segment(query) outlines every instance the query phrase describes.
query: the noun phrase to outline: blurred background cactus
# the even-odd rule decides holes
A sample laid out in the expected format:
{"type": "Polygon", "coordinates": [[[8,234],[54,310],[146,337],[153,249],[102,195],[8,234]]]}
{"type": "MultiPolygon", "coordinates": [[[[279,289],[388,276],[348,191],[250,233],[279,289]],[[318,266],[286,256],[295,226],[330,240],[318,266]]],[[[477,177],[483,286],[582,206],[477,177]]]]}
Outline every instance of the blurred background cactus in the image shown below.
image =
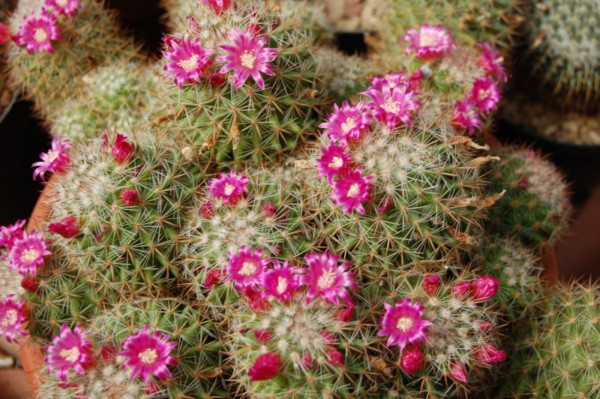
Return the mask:
{"type": "MultiPolygon", "coordinates": [[[[95,0],[32,0],[19,2],[7,25],[12,33],[6,44],[11,87],[24,91],[53,137],[50,149],[33,166],[33,177],[46,183],[38,210],[46,206],[47,216],[0,227],[0,264],[3,270],[0,303],[0,334],[12,342],[34,342],[43,354],[35,374],[36,397],[209,398],[339,398],[594,397],[598,391],[593,341],[599,318],[586,307],[598,308],[594,284],[548,286],[545,255],[565,236],[571,213],[568,184],[553,164],[531,148],[500,146],[492,135],[504,85],[512,73],[504,64],[517,42],[528,38],[522,25],[526,15],[541,26],[552,26],[591,5],[567,7],[551,2],[556,12],[521,1],[388,2],[383,25],[335,24],[336,2],[203,0],[164,0],[165,37],[154,58],[120,27],[115,13],[95,0]],[[338,51],[341,30],[379,30],[385,47],[371,59],[338,51]],[[533,367],[519,384],[515,375],[533,367]]],[[[588,98],[570,110],[593,112],[591,92],[576,82],[563,96],[569,99],[585,92],[588,98]]],[[[373,3],[356,1],[353,6],[364,15],[373,3]]],[[[534,47],[549,55],[551,45],[534,47]]],[[[544,54],[537,62],[554,63],[544,54]]]]}

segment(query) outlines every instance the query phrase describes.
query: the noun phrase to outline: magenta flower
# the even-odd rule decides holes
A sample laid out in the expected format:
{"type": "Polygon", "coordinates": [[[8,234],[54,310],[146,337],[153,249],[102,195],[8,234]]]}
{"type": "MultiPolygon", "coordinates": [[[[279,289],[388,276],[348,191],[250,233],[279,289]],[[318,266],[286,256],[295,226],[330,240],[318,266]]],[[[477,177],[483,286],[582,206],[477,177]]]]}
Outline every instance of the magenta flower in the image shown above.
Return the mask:
{"type": "Polygon", "coordinates": [[[486,343],[475,350],[474,354],[477,359],[483,364],[492,364],[501,362],[506,359],[506,354],[503,350],[497,349],[493,344],[486,343]]]}
{"type": "Polygon", "coordinates": [[[499,81],[503,81],[506,82],[508,78],[506,71],[504,67],[504,62],[503,58],[499,56],[495,48],[494,48],[488,43],[481,43],[480,48],[482,52],[482,56],[479,61],[479,65],[485,70],[488,75],[493,76],[499,81]]]}
{"type": "Polygon", "coordinates": [[[113,158],[117,164],[122,164],[132,157],[134,152],[134,148],[132,144],[127,141],[127,137],[121,134],[117,134],[113,145],[111,148],[111,154],[113,158]]]}
{"type": "Polygon", "coordinates": [[[197,0],[197,4],[203,3],[210,6],[213,10],[215,13],[219,14],[229,8],[230,4],[230,0],[197,0]]]}
{"type": "Polygon", "coordinates": [[[453,112],[452,117],[452,123],[457,129],[464,130],[468,130],[469,135],[473,135],[475,129],[478,129],[482,126],[483,122],[479,116],[479,112],[477,107],[469,98],[465,98],[463,101],[457,100],[455,102],[456,107],[453,112]]]}
{"type": "Polygon", "coordinates": [[[488,77],[480,77],[475,80],[471,94],[471,99],[481,113],[487,113],[492,110],[496,110],[501,96],[500,91],[496,83],[488,77]]]}
{"type": "Polygon", "coordinates": [[[46,172],[57,173],[64,173],[69,165],[71,161],[67,151],[71,146],[68,141],[61,141],[57,138],[53,138],[51,145],[51,149],[46,153],[41,153],[39,157],[43,160],[32,164],[32,167],[36,167],[33,176],[34,180],[40,177],[44,181],[46,172]]]}
{"type": "Polygon", "coordinates": [[[16,268],[19,273],[24,276],[28,274],[35,276],[37,272],[37,267],[43,266],[44,262],[44,256],[50,255],[52,254],[47,248],[49,244],[43,239],[43,232],[36,233],[32,232],[30,233],[24,233],[20,239],[15,240],[9,254],[10,265],[12,269],[16,268]]]}
{"type": "Polygon", "coordinates": [[[341,108],[334,104],[334,112],[329,115],[328,121],[319,125],[319,127],[325,129],[324,135],[328,136],[332,140],[338,140],[344,144],[350,141],[355,141],[359,140],[364,132],[368,129],[370,122],[370,116],[365,107],[365,105],[362,101],[351,107],[344,101],[341,108]]]}
{"type": "Polygon", "coordinates": [[[81,7],[78,0],[46,0],[42,10],[47,11],[51,6],[52,11],[55,15],[61,13],[67,16],[74,16],[77,9],[80,9],[81,7]]]}
{"type": "Polygon", "coordinates": [[[51,43],[54,40],[60,40],[60,29],[56,24],[56,18],[49,14],[44,13],[37,18],[33,12],[31,15],[25,18],[22,24],[15,40],[19,46],[25,46],[29,54],[37,51],[41,53],[45,51],[53,54],[54,50],[51,43]]]}
{"type": "Polygon", "coordinates": [[[363,169],[359,168],[348,172],[338,178],[333,184],[334,191],[331,195],[334,203],[342,206],[345,213],[350,214],[355,210],[361,213],[365,212],[362,202],[367,201],[371,199],[369,192],[372,186],[370,182],[373,178],[370,176],[363,177],[361,174],[363,169]]]}
{"type": "Polygon", "coordinates": [[[27,313],[24,300],[14,301],[14,295],[10,295],[0,302],[0,336],[5,336],[8,342],[15,342],[17,338],[29,336],[26,330],[23,329],[22,324],[27,318],[27,313]]]}
{"type": "Polygon", "coordinates": [[[270,260],[266,259],[262,259],[262,250],[258,249],[254,252],[249,248],[242,246],[237,253],[228,252],[229,260],[225,269],[225,271],[228,275],[226,281],[235,281],[235,285],[238,289],[246,287],[257,286],[261,284],[263,272],[270,260]]]}
{"type": "Polygon", "coordinates": [[[406,75],[401,72],[391,73],[393,72],[389,72],[383,76],[378,76],[371,79],[371,85],[369,89],[380,91],[385,87],[392,89],[399,87],[403,87],[407,85],[408,79],[406,75]]]}
{"type": "Polygon", "coordinates": [[[72,369],[79,375],[85,374],[85,369],[92,365],[93,361],[92,352],[92,341],[88,339],[90,333],[81,331],[81,326],[76,326],[72,331],[65,323],[61,327],[59,336],[52,337],[52,345],[48,347],[45,361],[48,365],[49,371],[56,370],[58,378],[66,382],[68,370],[72,369]]]}
{"type": "Polygon", "coordinates": [[[288,263],[286,260],[282,266],[277,260],[272,260],[274,268],[269,270],[265,270],[262,277],[265,297],[273,296],[280,301],[289,301],[294,292],[299,288],[299,276],[300,272],[298,268],[289,267],[288,263]]]}
{"type": "Polygon", "coordinates": [[[431,26],[427,24],[423,24],[419,30],[409,29],[402,40],[408,42],[409,44],[406,50],[406,55],[410,54],[414,49],[417,58],[422,59],[432,59],[440,57],[448,53],[455,48],[454,42],[449,30],[440,25],[431,26]]]}
{"type": "Polygon", "coordinates": [[[267,41],[266,37],[258,38],[255,33],[247,32],[243,32],[236,28],[234,31],[228,33],[228,38],[233,42],[232,45],[226,45],[220,46],[229,54],[217,58],[217,62],[225,62],[225,65],[221,68],[220,73],[224,74],[232,70],[234,71],[233,82],[235,89],[240,88],[251,75],[259,88],[264,89],[265,84],[261,75],[261,72],[269,76],[275,76],[275,73],[269,63],[275,59],[278,53],[276,49],[269,48],[265,48],[267,41]]]}
{"type": "Polygon", "coordinates": [[[133,368],[131,376],[132,380],[139,375],[144,382],[148,382],[153,375],[162,381],[172,376],[167,366],[173,366],[177,364],[177,360],[173,357],[169,355],[178,344],[169,341],[169,335],[162,335],[157,331],[151,334],[147,324],[144,330],[139,331],[135,334],[127,337],[122,345],[123,351],[117,355],[127,358],[122,368],[133,368]]]}
{"type": "Polygon", "coordinates": [[[168,50],[163,52],[163,56],[170,61],[163,69],[169,72],[168,77],[173,77],[177,85],[181,88],[184,83],[201,82],[201,77],[212,64],[212,60],[209,56],[215,52],[210,49],[203,49],[201,45],[201,39],[198,38],[192,41],[187,38],[178,40],[174,39],[165,41],[168,45],[168,50]]]}
{"type": "Polygon", "coordinates": [[[472,289],[471,296],[476,301],[486,301],[490,299],[496,295],[498,288],[499,284],[498,280],[494,277],[487,276],[483,276],[476,279],[471,285],[472,289]]]}
{"type": "Polygon", "coordinates": [[[437,291],[441,282],[441,279],[439,275],[435,274],[429,274],[424,277],[422,284],[422,288],[424,292],[430,296],[434,296],[437,291]]]}
{"type": "Polygon", "coordinates": [[[21,239],[24,234],[23,228],[26,222],[25,220],[20,220],[11,225],[7,226],[0,226],[0,247],[6,247],[10,251],[15,241],[21,239]]]}
{"type": "Polygon", "coordinates": [[[79,222],[75,216],[67,216],[60,221],[49,225],[47,230],[53,233],[58,234],[65,238],[71,238],[79,234],[80,230],[79,222]]]}
{"type": "Polygon", "coordinates": [[[455,380],[465,384],[468,382],[468,378],[467,378],[465,366],[461,363],[455,361],[450,364],[449,369],[449,374],[451,378],[455,380]]]}
{"type": "Polygon", "coordinates": [[[250,370],[248,371],[248,375],[252,381],[263,381],[272,379],[276,377],[279,373],[282,366],[281,358],[279,354],[269,352],[258,356],[250,370]]]}
{"type": "Polygon", "coordinates": [[[322,156],[317,162],[317,166],[319,170],[319,176],[326,176],[329,184],[332,184],[334,177],[345,174],[354,166],[345,146],[338,145],[331,142],[328,148],[321,148],[322,156]]]}
{"type": "Polygon", "coordinates": [[[353,266],[349,262],[345,262],[338,266],[339,257],[327,252],[322,253],[311,253],[306,255],[305,259],[309,267],[308,269],[302,269],[301,284],[309,287],[307,294],[307,302],[311,302],[316,297],[320,297],[329,303],[340,305],[340,298],[347,306],[353,306],[354,303],[347,289],[357,289],[356,278],[354,274],[348,270],[353,266]]]}
{"type": "Polygon", "coordinates": [[[235,205],[248,191],[246,186],[249,181],[244,175],[237,175],[235,170],[231,170],[230,174],[223,173],[217,178],[212,179],[209,183],[209,193],[216,199],[221,199],[226,205],[235,205]]]}
{"type": "Polygon", "coordinates": [[[400,362],[401,367],[407,374],[411,375],[415,373],[421,369],[424,363],[424,356],[421,350],[416,347],[410,346],[402,351],[400,362]]]}
{"type": "Polygon", "coordinates": [[[431,322],[421,319],[425,307],[418,301],[413,305],[410,299],[405,299],[393,306],[386,303],[384,304],[386,311],[381,321],[382,327],[377,334],[381,337],[390,335],[386,346],[398,345],[402,351],[408,343],[412,344],[426,340],[425,334],[426,328],[432,324],[431,322]]]}
{"type": "Polygon", "coordinates": [[[372,111],[373,116],[382,123],[386,123],[389,129],[393,129],[401,123],[411,127],[411,114],[418,109],[420,102],[414,99],[417,95],[417,93],[409,91],[407,86],[400,86],[392,89],[385,85],[381,90],[370,88],[361,94],[369,96],[372,101],[368,106],[372,111]]]}

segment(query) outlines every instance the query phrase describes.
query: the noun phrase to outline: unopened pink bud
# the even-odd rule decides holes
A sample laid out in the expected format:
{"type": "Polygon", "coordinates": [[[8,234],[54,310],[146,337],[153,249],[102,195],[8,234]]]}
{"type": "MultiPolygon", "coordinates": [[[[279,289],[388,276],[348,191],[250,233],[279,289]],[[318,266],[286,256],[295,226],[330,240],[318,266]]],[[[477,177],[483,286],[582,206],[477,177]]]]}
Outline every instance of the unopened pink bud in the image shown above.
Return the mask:
{"type": "Polygon", "coordinates": [[[415,373],[422,368],[424,361],[424,356],[421,350],[415,347],[410,346],[405,348],[402,353],[400,361],[400,366],[407,374],[411,375],[415,373]]]}
{"type": "Polygon", "coordinates": [[[264,344],[268,343],[273,337],[273,335],[271,331],[264,329],[260,330],[254,330],[253,332],[257,342],[264,344]]]}
{"type": "Polygon", "coordinates": [[[441,282],[441,279],[439,275],[426,275],[422,283],[422,288],[425,293],[431,296],[435,295],[438,289],[441,282]]]}
{"type": "Polygon", "coordinates": [[[334,366],[342,368],[345,367],[343,354],[339,351],[335,349],[330,349],[332,350],[327,351],[328,362],[334,366]]]}
{"type": "Polygon", "coordinates": [[[222,280],[222,273],[221,269],[214,269],[209,271],[206,275],[204,283],[204,287],[208,289],[212,289],[212,288],[215,284],[219,284],[222,280]]]}
{"type": "Polygon", "coordinates": [[[498,349],[492,344],[487,343],[475,350],[475,355],[479,361],[483,364],[490,364],[502,362],[506,359],[506,353],[502,350],[498,349]]]}
{"type": "Polygon", "coordinates": [[[48,227],[49,231],[60,235],[65,238],[71,238],[77,235],[80,231],[79,222],[75,216],[68,216],[63,219],[59,222],[50,224],[48,227]]]}
{"type": "Polygon", "coordinates": [[[450,373],[450,377],[455,380],[465,384],[469,381],[468,380],[466,373],[465,367],[462,363],[454,362],[450,365],[449,369],[450,373]]]}
{"type": "Polygon", "coordinates": [[[499,282],[495,277],[484,276],[475,280],[472,284],[472,298],[477,301],[485,301],[490,299],[495,296],[498,290],[499,282]]]}
{"type": "Polygon", "coordinates": [[[254,364],[248,372],[248,374],[252,381],[260,381],[269,380],[276,377],[279,373],[282,365],[281,359],[279,354],[273,353],[266,353],[259,356],[256,360],[254,364]]]}
{"type": "Polygon", "coordinates": [[[262,209],[263,213],[263,216],[266,218],[274,218],[277,212],[277,208],[274,204],[270,203],[266,203],[268,204],[263,205],[262,209]]]}
{"type": "Polygon", "coordinates": [[[490,330],[493,326],[494,325],[490,322],[483,320],[479,322],[479,331],[481,332],[485,332],[490,330]]]}
{"type": "Polygon", "coordinates": [[[211,202],[210,201],[206,201],[201,205],[200,209],[200,213],[201,217],[205,219],[210,220],[214,217],[215,214],[213,206],[211,202]]]}
{"type": "Polygon", "coordinates": [[[312,355],[308,352],[305,352],[303,355],[301,360],[302,364],[303,367],[308,370],[311,369],[314,365],[314,359],[312,355]]]}
{"type": "Polygon", "coordinates": [[[125,189],[121,192],[120,197],[120,199],[123,204],[127,206],[134,206],[138,204],[139,202],[139,196],[138,192],[134,189],[125,189]]]}
{"type": "Polygon", "coordinates": [[[121,164],[125,162],[133,155],[134,151],[133,145],[127,141],[127,137],[117,133],[114,145],[111,149],[112,156],[116,163],[121,164]]]}
{"type": "Polygon", "coordinates": [[[452,288],[452,295],[457,299],[462,299],[466,297],[470,291],[471,289],[471,283],[469,282],[457,282],[452,288]]]}
{"type": "Polygon", "coordinates": [[[0,23],[0,45],[8,44],[12,40],[12,36],[9,28],[6,24],[2,23],[0,23]]]}
{"type": "Polygon", "coordinates": [[[354,309],[354,305],[350,306],[348,306],[337,311],[335,315],[335,318],[340,321],[345,322],[349,322],[352,320],[353,316],[354,309]]]}

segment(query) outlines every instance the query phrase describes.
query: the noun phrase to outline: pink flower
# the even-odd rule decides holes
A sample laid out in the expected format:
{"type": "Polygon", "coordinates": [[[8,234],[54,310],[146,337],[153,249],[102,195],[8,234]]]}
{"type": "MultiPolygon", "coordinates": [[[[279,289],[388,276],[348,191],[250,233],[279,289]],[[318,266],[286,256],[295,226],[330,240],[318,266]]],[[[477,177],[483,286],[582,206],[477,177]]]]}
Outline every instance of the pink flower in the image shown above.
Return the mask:
{"type": "Polygon", "coordinates": [[[417,58],[422,59],[431,59],[438,58],[448,53],[455,48],[454,42],[449,30],[440,25],[431,26],[427,24],[423,24],[419,30],[409,29],[402,40],[408,42],[409,44],[406,50],[406,55],[410,54],[414,49],[417,58]]]}
{"type": "Polygon", "coordinates": [[[413,346],[409,346],[402,351],[400,362],[401,367],[407,374],[411,375],[415,373],[421,369],[424,363],[424,356],[421,350],[413,346]]]}
{"type": "Polygon", "coordinates": [[[54,50],[51,45],[51,41],[61,39],[60,33],[60,29],[56,24],[56,19],[54,16],[44,13],[37,18],[33,12],[31,15],[25,18],[22,24],[15,40],[19,46],[25,46],[29,54],[37,51],[41,53],[45,51],[53,54],[54,50]]]}
{"type": "Polygon", "coordinates": [[[355,210],[361,213],[365,212],[362,202],[367,201],[371,199],[369,192],[372,187],[371,181],[373,177],[369,176],[363,177],[361,174],[363,169],[359,168],[348,172],[338,178],[333,184],[334,191],[331,195],[334,203],[342,206],[345,213],[350,214],[355,210]]]}
{"type": "Polygon", "coordinates": [[[9,254],[10,264],[12,270],[16,268],[19,273],[24,276],[28,274],[35,276],[37,272],[37,267],[42,267],[44,263],[44,256],[50,255],[52,254],[47,248],[49,244],[43,239],[43,232],[36,233],[32,232],[30,233],[24,233],[22,237],[14,242],[9,254]]]}
{"type": "Polygon", "coordinates": [[[475,355],[478,360],[483,364],[492,364],[501,362],[506,359],[506,354],[503,350],[497,349],[493,344],[486,343],[475,350],[475,355]]]}
{"type": "Polygon", "coordinates": [[[498,81],[502,81],[506,82],[508,78],[506,71],[504,67],[504,63],[503,58],[499,56],[495,48],[494,48],[488,43],[481,43],[479,46],[482,52],[482,56],[479,61],[479,64],[490,76],[494,76],[498,81]]]}
{"type": "Polygon", "coordinates": [[[177,360],[169,355],[178,344],[169,341],[169,335],[162,335],[157,331],[151,335],[148,324],[145,329],[139,331],[135,334],[127,337],[122,345],[123,351],[117,355],[127,358],[122,367],[127,368],[133,368],[131,379],[140,376],[144,382],[148,382],[153,375],[162,381],[172,376],[167,366],[173,366],[177,364],[177,360]]]}
{"type": "Polygon", "coordinates": [[[67,151],[71,146],[68,141],[61,141],[57,138],[53,138],[51,145],[51,149],[46,153],[41,153],[39,157],[43,160],[35,163],[31,166],[36,168],[33,174],[34,180],[40,177],[44,181],[46,172],[57,173],[64,173],[69,165],[71,161],[67,151]]]}
{"type": "Polygon", "coordinates": [[[230,0],[197,0],[198,5],[199,4],[203,2],[204,4],[208,5],[212,8],[215,13],[219,14],[229,8],[230,4],[230,0]]]}
{"type": "Polygon", "coordinates": [[[471,282],[458,282],[453,285],[452,290],[452,294],[454,298],[459,299],[463,299],[469,294],[471,290],[471,282]]]}
{"type": "Polygon", "coordinates": [[[276,377],[279,373],[282,365],[281,359],[279,354],[268,352],[257,357],[254,364],[248,372],[248,374],[252,381],[262,381],[269,380],[276,377]]]}
{"type": "Polygon", "coordinates": [[[4,45],[8,44],[12,40],[12,36],[9,28],[6,24],[2,23],[0,23],[0,45],[4,45]]]}
{"type": "Polygon", "coordinates": [[[455,361],[451,363],[449,367],[450,377],[455,380],[461,382],[465,384],[468,382],[468,378],[467,378],[465,366],[461,363],[455,361]]]}
{"type": "Polygon", "coordinates": [[[23,328],[22,324],[27,318],[27,313],[24,300],[14,301],[14,295],[10,295],[0,302],[0,336],[5,336],[8,342],[15,342],[17,338],[30,336],[23,328]]]}
{"type": "Polygon", "coordinates": [[[52,345],[47,348],[47,355],[45,360],[48,365],[49,371],[56,370],[57,377],[66,382],[68,370],[73,369],[79,375],[85,374],[85,369],[91,366],[93,362],[92,351],[92,342],[88,338],[90,333],[81,331],[81,326],[77,326],[72,330],[64,323],[61,328],[58,336],[53,337],[52,341],[52,345]]]}
{"type": "Polygon", "coordinates": [[[405,299],[393,306],[386,303],[384,304],[386,311],[381,322],[382,326],[377,335],[381,337],[389,335],[387,346],[398,345],[402,351],[408,343],[413,344],[419,341],[426,341],[425,334],[426,328],[433,323],[426,320],[420,319],[424,311],[424,307],[419,300],[413,305],[410,299],[405,299]]]}
{"type": "Polygon", "coordinates": [[[79,222],[75,216],[67,216],[59,222],[53,223],[48,226],[48,231],[58,234],[65,238],[71,238],[77,235],[80,231],[79,222]]]}
{"type": "Polygon", "coordinates": [[[139,195],[136,189],[125,189],[123,190],[122,190],[119,197],[122,203],[127,206],[134,206],[138,204],[139,204],[139,195]]]}
{"type": "Polygon", "coordinates": [[[329,184],[332,184],[335,176],[343,175],[348,171],[353,168],[353,163],[347,151],[345,146],[336,145],[332,141],[327,149],[321,147],[322,156],[317,162],[317,167],[319,170],[319,176],[326,176],[329,184]]]}
{"type": "Polygon", "coordinates": [[[284,302],[290,300],[292,295],[299,288],[299,280],[298,276],[300,272],[298,268],[290,268],[286,260],[282,266],[277,260],[271,260],[275,268],[264,271],[263,276],[264,296],[267,297],[272,296],[279,300],[284,302]]]}
{"type": "Polygon", "coordinates": [[[164,70],[169,72],[168,77],[173,77],[177,85],[181,88],[184,83],[201,82],[201,77],[212,64],[212,60],[209,56],[215,52],[210,49],[203,49],[201,45],[201,39],[198,38],[192,41],[187,38],[182,39],[174,39],[166,41],[168,47],[167,51],[163,51],[163,56],[171,62],[165,65],[164,70]]]}
{"type": "Polygon", "coordinates": [[[362,101],[351,107],[344,101],[341,108],[334,104],[334,112],[330,114],[327,121],[319,125],[320,128],[325,129],[324,135],[328,136],[333,141],[338,140],[343,144],[352,141],[358,141],[369,126],[370,122],[370,116],[365,107],[365,105],[362,101]]]}
{"type": "Polygon", "coordinates": [[[434,296],[437,291],[441,282],[441,279],[439,275],[434,275],[436,274],[431,275],[431,274],[425,276],[422,283],[422,288],[424,292],[430,296],[434,296]]]}
{"type": "Polygon", "coordinates": [[[339,351],[335,349],[331,349],[327,351],[327,359],[330,364],[337,367],[343,368],[345,367],[343,354],[339,351]]]}
{"type": "Polygon", "coordinates": [[[228,38],[233,42],[232,45],[226,45],[220,46],[229,54],[217,58],[217,62],[226,62],[219,72],[223,74],[232,70],[234,71],[233,82],[235,89],[240,88],[251,75],[259,88],[264,89],[265,84],[261,75],[261,72],[269,76],[275,76],[272,65],[268,64],[275,59],[278,53],[276,49],[269,48],[265,48],[267,41],[266,37],[258,38],[255,33],[247,32],[242,32],[239,28],[228,33],[228,38]]]}
{"type": "Polygon", "coordinates": [[[483,276],[476,279],[472,284],[472,290],[471,297],[476,301],[486,301],[490,299],[496,295],[498,288],[499,284],[498,280],[494,277],[487,276],[483,276]]]}
{"type": "Polygon", "coordinates": [[[407,83],[408,79],[406,75],[401,72],[391,73],[393,72],[389,72],[384,76],[378,76],[371,79],[371,84],[370,88],[378,91],[382,91],[384,87],[391,89],[398,87],[405,87],[407,83]]]}
{"type": "Polygon", "coordinates": [[[339,257],[327,252],[322,253],[309,253],[305,258],[309,268],[302,270],[301,284],[309,287],[307,294],[307,302],[311,302],[316,297],[322,297],[325,301],[339,306],[341,298],[347,306],[353,306],[352,298],[346,289],[357,289],[356,278],[354,274],[349,270],[352,264],[345,262],[338,266],[339,257]]]}
{"type": "Polygon", "coordinates": [[[487,77],[480,77],[475,80],[471,94],[471,99],[481,113],[487,113],[496,109],[501,96],[500,91],[496,83],[491,79],[487,77]]]}
{"type": "Polygon", "coordinates": [[[133,155],[134,151],[133,145],[127,141],[127,137],[118,133],[116,136],[115,142],[111,148],[111,154],[113,158],[117,164],[122,164],[128,160],[133,155]]]}
{"type": "Polygon", "coordinates": [[[479,129],[482,126],[483,122],[480,118],[478,108],[469,98],[465,98],[463,101],[457,100],[455,102],[456,107],[453,112],[452,118],[452,122],[455,127],[460,130],[468,130],[469,134],[473,135],[475,129],[479,129]]]}
{"type": "Polygon", "coordinates": [[[372,111],[373,116],[382,123],[386,124],[390,130],[394,129],[401,123],[411,127],[411,114],[418,109],[420,102],[414,99],[417,95],[417,93],[409,91],[407,86],[401,86],[394,88],[384,86],[381,91],[370,88],[363,93],[371,98],[371,102],[368,106],[372,111]]]}
{"type": "Polygon", "coordinates": [[[228,252],[229,260],[225,269],[225,271],[228,275],[226,281],[235,281],[235,286],[239,289],[244,287],[257,286],[261,284],[263,272],[270,260],[266,259],[262,259],[262,250],[259,249],[254,252],[249,248],[242,246],[237,253],[228,252]]]}
{"type": "Polygon", "coordinates": [[[226,205],[235,205],[248,191],[246,186],[249,181],[244,175],[237,175],[235,170],[231,170],[230,174],[221,173],[220,177],[212,179],[209,183],[209,193],[216,199],[221,199],[226,205]]]}
{"type": "Polygon", "coordinates": [[[0,226],[0,247],[6,247],[9,251],[14,244],[15,241],[21,239],[24,234],[23,228],[26,222],[25,220],[20,220],[11,225],[7,226],[0,226]]]}
{"type": "Polygon", "coordinates": [[[46,11],[51,12],[55,15],[61,13],[67,16],[74,16],[76,10],[81,8],[80,4],[79,4],[78,0],[46,0],[42,10],[46,11]],[[52,11],[48,11],[51,6],[52,11]]]}

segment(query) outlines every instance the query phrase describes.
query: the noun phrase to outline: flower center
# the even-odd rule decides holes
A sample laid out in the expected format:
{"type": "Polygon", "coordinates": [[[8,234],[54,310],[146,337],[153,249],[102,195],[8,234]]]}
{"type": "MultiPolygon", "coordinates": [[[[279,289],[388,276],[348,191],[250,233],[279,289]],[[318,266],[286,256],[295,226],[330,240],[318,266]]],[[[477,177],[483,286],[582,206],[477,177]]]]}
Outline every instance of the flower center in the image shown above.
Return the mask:
{"type": "Polygon", "coordinates": [[[348,117],[345,122],[346,123],[342,123],[341,127],[343,132],[346,134],[348,134],[350,130],[351,130],[357,127],[357,123],[355,118],[349,117],[348,117]]]}
{"type": "Polygon", "coordinates": [[[47,158],[46,162],[48,163],[52,163],[59,158],[59,157],[61,153],[60,151],[49,150],[47,154],[47,158]]]}
{"type": "Polygon", "coordinates": [[[80,351],[78,347],[75,346],[68,350],[66,349],[61,350],[59,354],[60,356],[69,362],[73,363],[77,361],[79,359],[80,355],[80,351]]]}
{"type": "Polygon", "coordinates": [[[64,7],[68,4],[68,0],[56,0],[56,2],[59,6],[64,7]]]}
{"type": "Polygon", "coordinates": [[[256,56],[247,51],[243,51],[245,52],[241,55],[241,62],[242,66],[250,70],[252,70],[255,66],[256,56]]]}
{"type": "Polygon", "coordinates": [[[434,35],[427,33],[421,33],[419,39],[419,46],[422,47],[426,47],[435,45],[437,42],[437,37],[434,35]]]}
{"type": "Polygon", "coordinates": [[[39,27],[35,30],[33,37],[36,42],[41,43],[46,42],[48,39],[48,34],[43,28],[39,27]]]}
{"type": "Polygon", "coordinates": [[[412,329],[414,325],[414,322],[412,318],[408,317],[400,317],[397,323],[397,328],[401,331],[405,333],[412,329]]]}
{"type": "Polygon", "coordinates": [[[144,364],[146,365],[150,365],[154,364],[158,357],[157,351],[154,349],[150,348],[145,350],[138,355],[139,360],[144,364]]]}
{"type": "Polygon", "coordinates": [[[249,276],[255,274],[257,271],[257,267],[255,263],[251,261],[248,261],[244,262],[242,267],[239,273],[245,276],[249,276]]]}
{"type": "Polygon", "coordinates": [[[16,324],[18,318],[18,314],[16,310],[12,309],[9,309],[5,314],[0,324],[3,327],[11,326],[16,324]]]}
{"type": "Polygon", "coordinates": [[[388,98],[387,102],[381,106],[387,113],[396,114],[399,112],[399,108],[398,103],[393,100],[393,98],[389,97],[391,98],[388,98]]]}
{"type": "Polygon", "coordinates": [[[356,184],[352,184],[350,188],[347,193],[347,196],[350,198],[356,198],[359,196],[360,192],[360,187],[358,183],[354,183],[356,184]]]}
{"type": "Polygon", "coordinates": [[[317,285],[319,289],[326,289],[331,288],[331,287],[335,281],[336,274],[335,271],[330,270],[326,270],[319,278],[317,282],[317,285]]]}
{"type": "Polygon", "coordinates": [[[187,72],[189,73],[193,71],[197,68],[198,64],[199,56],[198,54],[194,54],[185,60],[180,61],[176,64],[179,66],[187,72]]]}
{"type": "Polygon", "coordinates": [[[282,277],[278,277],[278,284],[276,290],[279,294],[283,294],[287,289],[288,285],[288,281],[286,278],[282,277]]]}
{"type": "Polygon", "coordinates": [[[21,262],[25,264],[30,264],[40,258],[40,251],[32,248],[33,249],[27,249],[23,251],[20,258],[21,262]]]}
{"type": "Polygon", "coordinates": [[[226,183],[224,188],[224,192],[227,196],[231,195],[235,188],[234,186],[228,183],[226,183]]]}
{"type": "Polygon", "coordinates": [[[337,169],[341,168],[343,165],[343,159],[340,157],[335,156],[332,160],[328,165],[328,167],[332,168],[337,169]]]}

